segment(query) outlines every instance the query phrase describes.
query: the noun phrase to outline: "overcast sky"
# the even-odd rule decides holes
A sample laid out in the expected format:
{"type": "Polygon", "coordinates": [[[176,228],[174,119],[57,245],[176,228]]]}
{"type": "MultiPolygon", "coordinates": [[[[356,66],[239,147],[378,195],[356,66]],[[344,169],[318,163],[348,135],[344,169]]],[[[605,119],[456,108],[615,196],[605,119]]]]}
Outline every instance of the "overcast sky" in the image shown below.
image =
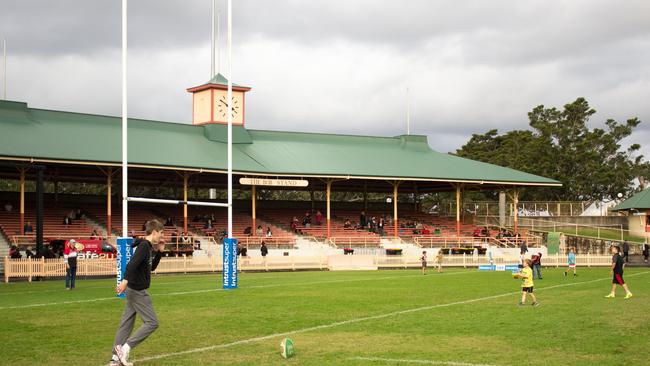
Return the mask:
{"type": "MultiPolygon", "coordinates": [[[[591,126],[600,126],[608,117],[621,121],[638,116],[643,122],[630,140],[643,144],[646,157],[650,156],[650,1],[576,0],[559,1],[417,0],[400,1],[316,0],[302,1],[234,0],[233,82],[253,87],[247,95],[246,125],[250,128],[394,136],[406,132],[406,88],[411,90],[411,133],[428,135],[431,147],[442,152],[455,151],[474,133],[482,133],[494,127],[502,131],[528,128],[527,112],[539,104],[558,107],[584,96],[597,111],[591,126]]],[[[31,107],[114,115],[121,113],[121,0],[1,0],[0,5],[0,37],[8,38],[8,99],[28,102],[31,107]]],[[[185,123],[191,122],[191,97],[184,89],[204,83],[210,78],[210,0],[131,0],[129,7],[129,116],[185,123]]],[[[225,46],[225,1],[221,0],[223,37],[225,46]]],[[[226,62],[224,45],[220,62],[224,71],[226,62]]]]}

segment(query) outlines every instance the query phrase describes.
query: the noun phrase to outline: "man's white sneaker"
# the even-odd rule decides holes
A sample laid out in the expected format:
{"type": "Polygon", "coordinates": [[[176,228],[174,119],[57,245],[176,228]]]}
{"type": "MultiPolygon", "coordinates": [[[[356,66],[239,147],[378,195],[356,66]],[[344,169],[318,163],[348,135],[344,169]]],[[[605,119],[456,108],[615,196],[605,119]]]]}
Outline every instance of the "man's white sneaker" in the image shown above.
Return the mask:
{"type": "Polygon", "coordinates": [[[121,345],[116,345],[114,348],[115,355],[118,357],[119,361],[122,366],[132,366],[133,364],[134,363],[128,362],[128,353],[123,350],[121,345]]]}

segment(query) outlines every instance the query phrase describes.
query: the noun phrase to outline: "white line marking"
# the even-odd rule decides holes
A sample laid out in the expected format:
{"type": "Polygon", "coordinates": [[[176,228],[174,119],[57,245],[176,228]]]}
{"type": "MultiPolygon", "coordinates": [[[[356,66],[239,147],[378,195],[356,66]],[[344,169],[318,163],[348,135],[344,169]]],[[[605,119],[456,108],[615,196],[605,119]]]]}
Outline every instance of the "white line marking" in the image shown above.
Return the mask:
{"type": "MultiPolygon", "coordinates": [[[[329,281],[320,281],[296,283],[286,283],[266,285],[248,286],[240,288],[240,290],[278,287],[293,286],[312,285],[351,282],[369,281],[391,279],[396,279],[416,277],[424,277],[421,275],[405,275],[401,276],[370,277],[366,278],[333,280],[329,281]]],[[[44,303],[0,307],[0,310],[20,309],[29,308],[84,303],[113,300],[120,299],[117,297],[104,297],[106,298],[101,298],[78,300],[73,300],[60,302],[44,303]]],[[[211,289],[207,289],[187,291],[166,293],[152,293],[153,297],[168,296],[183,295],[205,293],[226,291],[222,288],[213,288],[211,289]]],[[[460,272],[446,273],[447,276],[464,274],[477,273],[472,271],[468,271],[466,272],[460,272]]],[[[429,278],[434,278],[439,276],[430,276],[429,278]]]]}
{"type": "Polygon", "coordinates": [[[462,362],[450,361],[421,360],[409,359],[392,359],[388,358],[368,357],[352,357],[347,360],[373,361],[387,362],[402,363],[423,364],[430,365],[437,365],[460,366],[494,366],[496,365],[484,364],[479,364],[462,362]]]}
{"type": "MultiPolygon", "coordinates": [[[[142,362],[183,355],[233,347],[234,346],[262,341],[270,339],[325,329],[372,320],[377,320],[399,315],[453,306],[457,305],[461,305],[520,294],[519,291],[466,300],[402,310],[371,316],[350,319],[301,329],[240,340],[229,343],[215,345],[197,348],[188,350],[157,355],[141,358],[134,361],[142,362]]],[[[609,277],[592,280],[551,286],[538,289],[538,291],[598,282],[611,279],[609,277]]],[[[631,277],[649,273],[650,271],[646,271],[626,276],[631,277]]]]}

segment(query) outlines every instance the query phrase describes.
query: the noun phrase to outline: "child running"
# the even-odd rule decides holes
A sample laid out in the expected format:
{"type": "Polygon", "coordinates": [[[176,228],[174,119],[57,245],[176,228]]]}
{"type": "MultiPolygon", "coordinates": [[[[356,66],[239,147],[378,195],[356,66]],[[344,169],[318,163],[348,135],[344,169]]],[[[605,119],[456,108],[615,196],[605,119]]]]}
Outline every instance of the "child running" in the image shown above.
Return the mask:
{"type": "Polygon", "coordinates": [[[573,276],[575,277],[577,276],[576,271],[576,256],[573,248],[571,248],[569,253],[568,256],[568,269],[564,271],[564,276],[566,277],[569,270],[573,269],[573,276]]]}
{"type": "Polygon", "coordinates": [[[438,273],[442,273],[443,272],[442,268],[443,256],[442,250],[439,250],[437,256],[436,255],[437,267],[437,271],[438,273]]]}
{"type": "Polygon", "coordinates": [[[421,263],[421,268],[423,276],[424,275],[426,274],[427,262],[427,256],[426,251],[423,251],[420,259],[421,263]]]}
{"type": "Polygon", "coordinates": [[[536,307],[540,305],[537,301],[535,296],[533,292],[534,285],[533,278],[533,273],[531,267],[532,261],[529,259],[525,259],[523,263],[523,268],[517,277],[522,279],[522,291],[521,300],[518,305],[521,306],[525,305],[527,294],[531,294],[530,295],[533,301],[532,306],[536,307]]]}
{"type": "Polygon", "coordinates": [[[620,254],[620,248],[617,246],[612,246],[611,251],[613,255],[612,259],[612,263],[611,267],[613,275],[612,286],[611,291],[609,295],[605,296],[607,298],[614,298],[615,296],[616,286],[619,285],[623,287],[626,293],[625,299],[629,299],[633,296],[623,278],[623,270],[625,262],[623,258],[620,254]]]}

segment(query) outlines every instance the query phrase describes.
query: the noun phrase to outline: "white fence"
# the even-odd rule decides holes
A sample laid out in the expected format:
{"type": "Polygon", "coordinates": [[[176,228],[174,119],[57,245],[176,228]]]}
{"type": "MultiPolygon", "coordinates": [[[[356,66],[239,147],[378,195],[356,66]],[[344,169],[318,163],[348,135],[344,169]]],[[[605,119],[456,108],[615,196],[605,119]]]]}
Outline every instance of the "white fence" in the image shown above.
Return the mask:
{"type": "MultiPolygon", "coordinates": [[[[247,257],[238,259],[239,269],[245,271],[306,270],[323,270],[334,268],[334,261],[337,256],[283,256],[279,257],[247,257]]],[[[12,278],[25,278],[30,281],[35,277],[65,277],[65,265],[62,259],[12,259],[4,257],[4,278],[6,283],[12,278]]],[[[222,260],[221,256],[199,257],[164,257],[154,273],[161,273],[221,272],[222,268],[222,260]]],[[[97,259],[78,259],[77,276],[116,276],[116,268],[115,259],[105,258],[97,259]]],[[[421,264],[418,256],[406,255],[387,256],[383,255],[374,255],[373,260],[373,266],[377,268],[419,268],[421,264]]],[[[444,255],[442,263],[443,267],[455,267],[472,268],[490,263],[486,255],[464,255],[444,255]]],[[[611,266],[611,255],[577,255],[577,265],[583,267],[611,266]]],[[[566,265],[567,261],[566,255],[551,255],[543,257],[543,267],[561,267],[566,265]]],[[[494,257],[494,264],[518,264],[519,258],[515,256],[509,257],[494,257]]],[[[435,258],[429,258],[429,266],[435,265],[435,258]]],[[[354,261],[355,256],[345,256],[348,261],[354,261]]],[[[368,256],[358,256],[359,260],[368,256]]]]}

